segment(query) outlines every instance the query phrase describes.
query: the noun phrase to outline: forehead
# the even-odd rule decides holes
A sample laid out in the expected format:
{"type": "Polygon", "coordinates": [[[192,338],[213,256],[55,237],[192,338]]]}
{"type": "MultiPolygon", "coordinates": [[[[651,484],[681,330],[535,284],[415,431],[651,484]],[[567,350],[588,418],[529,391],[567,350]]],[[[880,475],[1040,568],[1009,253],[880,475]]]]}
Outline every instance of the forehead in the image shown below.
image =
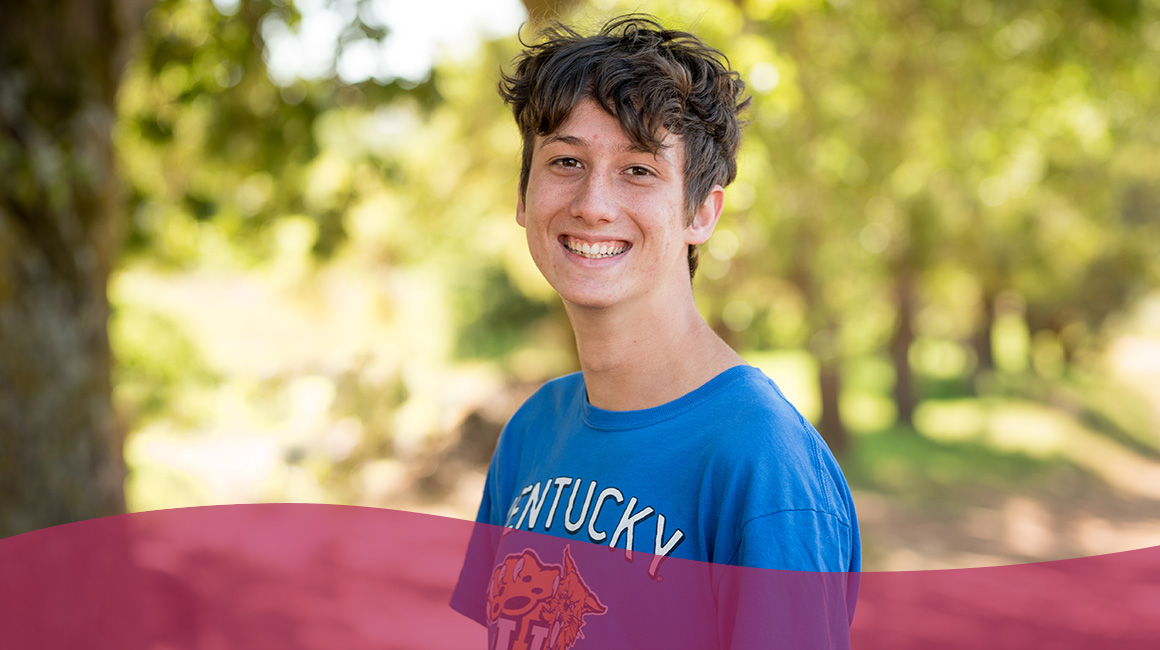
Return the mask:
{"type": "Polygon", "coordinates": [[[578,102],[560,121],[555,129],[545,134],[537,134],[534,143],[537,149],[556,142],[578,146],[594,147],[600,145],[609,145],[627,152],[646,153],[658,158],[680,157],[684,147],[680,136],[662,128],[648,136],[635,134],[631,124],[619,119],[594,100],[587,98],[578,102]]]}
{"type": "Polygon", "coordinates": [[[554,129],[545,133],[538,133],[536,142],[540,143],[583,136],[586,132],[590,135],[615,138],[630,143],[633,149],[650,153],[658,153],[662,150],[671,149],[681,138],[664,128],[655,129],[651,132],[646,130],[640,117],[632,116],[623,120],[593,99],[582,99],[559,119],[554,129]]]}

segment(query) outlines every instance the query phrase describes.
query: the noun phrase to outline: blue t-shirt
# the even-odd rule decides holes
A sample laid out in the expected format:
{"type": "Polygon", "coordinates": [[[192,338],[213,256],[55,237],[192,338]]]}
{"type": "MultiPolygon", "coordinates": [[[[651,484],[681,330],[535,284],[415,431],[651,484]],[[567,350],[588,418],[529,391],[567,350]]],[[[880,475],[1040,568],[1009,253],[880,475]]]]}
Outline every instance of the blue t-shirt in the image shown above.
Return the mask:
{"type": "MultiPolygon", "coordinates": [[[[840,468],[815,429],[788,402],[773,381],[751,366],[732,367],[683,397],[655,408],[631,411],[609,411],[590,406],[581,372],[549,381],[524,404],[504,428],[491,463],[477,520],[483,523],[621,549],[625,552],[651,554],[647,576],[659,582],[667,557],[744,567],[844,574],[860,571],[861,558],[858,526],[852,498],[840,468]]],[[[843,611],[830,616],[850,624],[857,587],[847,589],[843,581],[841,598],[829,597],[828,607],[840,600],[843,611]]]]}

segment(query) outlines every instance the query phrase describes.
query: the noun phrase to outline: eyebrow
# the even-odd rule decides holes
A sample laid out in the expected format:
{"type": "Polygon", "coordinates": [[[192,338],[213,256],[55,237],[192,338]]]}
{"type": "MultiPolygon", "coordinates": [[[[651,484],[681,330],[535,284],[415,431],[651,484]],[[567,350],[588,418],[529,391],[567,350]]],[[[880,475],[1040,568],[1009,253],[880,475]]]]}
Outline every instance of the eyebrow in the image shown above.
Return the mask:
{"type": "Polygon", "coordinates": [[[584,139],[576,136],[559,134],[552,134],[543,138],[539,146],[541,149],[552,143],[558,142],[569,145],[578,146],[584,146],[588,144],[584,139]]]}
{"type": "MultiPolygon", "coordinates": [[[[544,137],[539,146],[540,149],[557,142],[573,146],[585,147],[589,146],[588,141],[583,138],[576,136],[564,134],[553,134],[544,137]]],[[[653,155],[654,157],[659,155],[660,151],[651,151],[644,147],[630,141],[620,147],[621,151],[633,153],[644,153],[653,155]]],[[[662,146],[661,150],[666,149],[666,146],[662,146]]]]}

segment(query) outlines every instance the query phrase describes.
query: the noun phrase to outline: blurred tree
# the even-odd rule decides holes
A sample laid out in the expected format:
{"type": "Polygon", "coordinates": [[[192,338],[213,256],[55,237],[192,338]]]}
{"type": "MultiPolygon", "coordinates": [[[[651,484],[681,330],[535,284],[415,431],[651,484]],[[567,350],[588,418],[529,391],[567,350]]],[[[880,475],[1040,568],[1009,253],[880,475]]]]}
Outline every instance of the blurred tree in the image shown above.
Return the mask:
{"type": "MultiPolygon", "coordinates": [[[[990,370],[997,298],[1007,293],[1024,302],[1031,331],[1048,330],[1072,345],[1157,283],[1157,222],[1144,197],[1155,195],[1156,175],[1142,161],[1156,161],[1155,7],[1106,12],[1099,3],[1002,5],[989,3],[823,2],[768,3],[740,2],[742,27],[727,49],[756,93],[748,156],[741,180],[753,186],[756,199],[740,216],[756,241],[777,242],[769,250],[743,245],[732,265],[766,277],[766,295],[784,294],[773,277],[788,279],[806,309],[804,343],[819,360],[820,428],[836,449],[846,445],[840,407],[842,360],[885,348],[894,366],[893,395],[899,424],[910,427],[920,385],[911,361],[917,338],[975,341],[978,372],[990,370]],[[892,324],[883,328],[879,304],[888,304],[892,324]]],[[[736,283],[712,279],[712,292],[737,295],[736,283]]],[[[757,327],[731,335],[743,345],[764,336],[757,327]]]]}
{"type": "Polygon", "coordinates": [[[5,18],[0,23],[0,249],[0,536],[123,511],[124,466],[121,456],[123,427],[116,422],[110,400],[110,356],[106,329],[109,307],[104,288],[120,244],[120,191],[109,134],[114,118],[114,95],[126,58],[126,46],[145,8],[135,0],[50,0],[5,4],[5,18]]]}
{"type": "MultiPolygon", "coordinates": [[[[131,191],[130,252],[142,252],[155,261],[183,268],[204,257],[202,237],[220,236],[230,241],[231,253],[248,262],[268,257],[274,246],[269,227],[280,219],[304,216],[316,225],[312,245],[319,257],[328,257],[346,236],[342,221],[355,193],[349,182],[333,182],[318,140],[320,117],[341,106],[385,105],[402,96],[429,105],[436,100],[430,80],[413,85],[396,79],[379,82],[372,78],[346,84],[335,69],[343,48],[354,42],[382,40],[386,35],[385,25],[364,20],[363,1],[341,3],[343,24],[329,68],[310,78],[270,79],[264,42],[267,32],[300,26],[302,17],[291,3],[268,0],[240,0],[228,14],[209,0],[163,0],[154,6],[144,23],[138,53],[126,76],[118,107],[122,118],[116,138],[131,191]]],[[[379,167],[378,172],[390,178],[393,170],[379,167]]]]}
{"type": "MultiPolygon", "coordinates": [[[[15,8],[4,21],[0,89],[2,197],[0,227],[0,535],[124,510],[123,423],[117,424],[110,402],[109,306],[105,286],[126,241],[132,259],[176,269],[213,259],[243,265],[268,259],[303,232],[317,260],[327,260],[343,247],[354,227],[375,265],[439,267],[465,294],[507,288],[502,306],[483,305],[482,323],[452,323],[473,330],[468,346],[491,355],[510,346],[522,324],[544,317],[544,295],[528,300],[526,270],[515,269],[518,292],[506,275],[519,266],[506,246],[479,251],[478,241],[495,221],[496,206],[509,204],[512,165],[494,165],[496,143],[510,144],[510,161],[517,160],[512,129],[495,130],[502,107],[488,82],[511,50],[492,48],[472,80],[460,74],[441,82],[436,71],[419,80],[374,77],[347,81],[339,71],[343,51],[386,39],[388,28],[369,0],[336,0],[321,7],[342,20],[330,66],[306,77],[272,79],[264,40],[273,32],[301,29],[302,17],[292,3],[279,0],[70,2],[61,0],[15,8]],[[495,135],[460,165],[450,153],[489,131],[495,135]],[[442,144],[394,130],[409,123],[442,144]],[[114,149],[128,188],[127,211],[114,163],[114,149]],[[447,94],[459,99],[447,111],[436,112],[447,94]],[[470,268],[454,264],[475,250],[470,268]],[[428,245],[439,233],[450,234],[440,246],[428,245]],[[466,107],[485,96],[484,111],[466,107]],[[125,54],[136,36],[134,57],[125,54]]],[[[571,1],[527,2],[534,16],[558,16],[571,1]]],[[[407,283],[399,272],[394,286],[407,283]]],[[[433,333],[447,324],[431,323],[433,333]]]]}

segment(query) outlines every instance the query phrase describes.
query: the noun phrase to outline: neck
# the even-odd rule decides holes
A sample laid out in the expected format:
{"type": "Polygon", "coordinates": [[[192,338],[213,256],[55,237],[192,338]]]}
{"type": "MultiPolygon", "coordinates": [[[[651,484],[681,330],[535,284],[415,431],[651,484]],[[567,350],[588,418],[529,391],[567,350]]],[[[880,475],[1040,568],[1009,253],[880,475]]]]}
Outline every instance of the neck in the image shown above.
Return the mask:
{"type": "Polygon", "coordinates": [[[674,400],[704,384],[721,372],[745,362],[718,337],[699,315],[690,296],[678,309],[654,310],[639,313],[630,311],[592,310],[566,305],[575,332],[579,356],[590,403],[599,408],[622,411],[655,407],[674,400]]]}

